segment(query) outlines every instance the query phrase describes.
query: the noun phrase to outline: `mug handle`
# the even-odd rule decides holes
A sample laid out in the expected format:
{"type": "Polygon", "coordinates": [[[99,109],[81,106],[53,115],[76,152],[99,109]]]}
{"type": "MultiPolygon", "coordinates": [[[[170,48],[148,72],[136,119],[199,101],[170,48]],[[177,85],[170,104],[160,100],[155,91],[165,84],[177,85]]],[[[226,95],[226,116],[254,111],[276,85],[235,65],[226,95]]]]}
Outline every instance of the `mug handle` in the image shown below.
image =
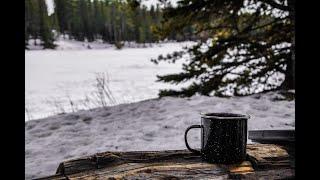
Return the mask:
{"type": "Polygon", "coordinates": [[[190,129],[195,128],[201,128],[204,126],[200,125],[194,125],[190,126],[186,129],[184,137],[186,146],[188,150],[194,153],[200,154],[200,151],[190,148],[190,147],[187,141],[187,134],[190,129]]]}

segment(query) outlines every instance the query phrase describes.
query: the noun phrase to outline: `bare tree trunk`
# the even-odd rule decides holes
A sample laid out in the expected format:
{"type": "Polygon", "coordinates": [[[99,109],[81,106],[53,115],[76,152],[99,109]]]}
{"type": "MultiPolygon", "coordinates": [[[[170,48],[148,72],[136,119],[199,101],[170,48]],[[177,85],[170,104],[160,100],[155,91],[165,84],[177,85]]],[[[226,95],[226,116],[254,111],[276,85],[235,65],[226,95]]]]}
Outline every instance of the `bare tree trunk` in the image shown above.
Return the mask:
{"type": "Polygon", "coordinates": [[[291,7],[292,10],[291,10],[290,14],[292,21],[294,29],[293,32],[292,43],[291,47],[292,57],[292,77],[293,89],[295,89],[295,0],[292,0],[288,2],[290,7],[291,7]]]}

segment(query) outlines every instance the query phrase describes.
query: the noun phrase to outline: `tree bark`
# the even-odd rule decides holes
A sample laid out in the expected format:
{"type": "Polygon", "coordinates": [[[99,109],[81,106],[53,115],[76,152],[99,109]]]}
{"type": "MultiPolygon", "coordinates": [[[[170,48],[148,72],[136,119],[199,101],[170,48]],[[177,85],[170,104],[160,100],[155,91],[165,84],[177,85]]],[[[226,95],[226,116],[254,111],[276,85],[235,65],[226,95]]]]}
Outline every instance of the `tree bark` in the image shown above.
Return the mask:
{"type": "Polygon", "coordinates": [[[291,89],[295,89],[294,76],[294,61],[291,56],[291,59],[288,60],[285,74],[285,79],[281,86],[283,87],[281,89],[287,90],[291,89]]]}
{"type": "Polygon", "coordinates": [[[289,14],[291,21],[291,22],[293,25],[293,35],[291,41],[291,49],[290,47],[291,53],[291,59],[288,60],[285,76],[285,79],[282,85],[282,88],[285,89],[295,89],[295,0],[288,0],[289,14]]]}

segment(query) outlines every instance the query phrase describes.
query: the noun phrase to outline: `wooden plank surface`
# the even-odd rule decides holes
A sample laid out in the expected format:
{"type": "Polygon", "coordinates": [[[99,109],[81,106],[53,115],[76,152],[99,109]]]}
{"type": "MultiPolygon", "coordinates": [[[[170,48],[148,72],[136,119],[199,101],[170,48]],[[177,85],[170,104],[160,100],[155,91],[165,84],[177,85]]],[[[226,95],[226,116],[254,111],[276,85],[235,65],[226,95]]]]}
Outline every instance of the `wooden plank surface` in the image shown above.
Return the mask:
{"type": "Polygon", "coordinates": [[[57,169],[56,175],[42,178],[39,179],[50,179],[54,180],[61,179],[209,179],[219,178],[226,179],[231,179],[238,178],[251,179],[271,177],[278,178],[290,178],[294,177],[294,157],[290,157],[286,149],[281,146],[270,144],[251,144],[247,146],[247,152],[248,156],[247,160],[241,163],[228,165],[220,164],[211,164],[202,161],[200,157],[186,150],[156,151],[122,152],[109,152],[99,153],[94,155],[62,162],[57,169]]]}

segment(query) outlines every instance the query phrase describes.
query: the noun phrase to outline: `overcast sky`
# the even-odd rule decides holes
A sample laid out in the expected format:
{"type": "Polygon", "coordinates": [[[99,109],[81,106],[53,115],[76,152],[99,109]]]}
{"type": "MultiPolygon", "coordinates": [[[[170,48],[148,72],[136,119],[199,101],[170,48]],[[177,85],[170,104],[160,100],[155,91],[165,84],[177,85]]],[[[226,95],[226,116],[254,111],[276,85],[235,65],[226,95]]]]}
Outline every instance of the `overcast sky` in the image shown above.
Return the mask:
{"type": "MultiPolygon", "coordinates": [[[[53,7],[54,7],[53,0],[46,0],[46,1],[48,8],[48,13],[49,15],[54,12],[53,7]]],[[[150,7],[151,5],[155,5],[160,1],[156,0],[142,0],[142,4],[147,5],[145,6],[150,7]]],[[[171,2],[174,6],[175,4],[178,0],[171,0],[171,2]]]]}

